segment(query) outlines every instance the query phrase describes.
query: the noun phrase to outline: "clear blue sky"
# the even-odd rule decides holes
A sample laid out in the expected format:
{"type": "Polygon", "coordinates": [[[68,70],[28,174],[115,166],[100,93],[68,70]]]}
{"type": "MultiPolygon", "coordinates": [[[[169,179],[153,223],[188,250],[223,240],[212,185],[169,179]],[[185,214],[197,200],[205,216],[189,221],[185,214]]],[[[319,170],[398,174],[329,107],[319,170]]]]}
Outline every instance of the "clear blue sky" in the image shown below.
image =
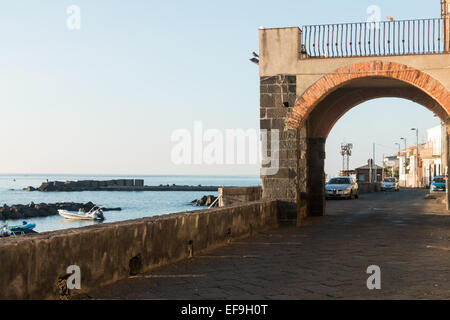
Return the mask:
{"type": "MultiPolygon", "coordinates": [[[[0,76],[2,109],[0,131],[0,173],[78,173],[157,174],[177,173],[190,174],[258,174],[258,166],[175,166],[170,162],[171,134],[177,128],[191,129],[194,120],[203,120],[208,128],[259,128],[259,84],[257,67],[248,61],[251,51],[258,51],[258,27],[299,26],[305,24],[315,24],[366,21],[366,8],[373,4],[381,6],[383,17],[389,15],[398,19],[439,17],[440,0],[353,1],[282,1],[152,1],[82,0],[62,1],[4,0],[0,5],[0,76]],[[81,8],[81,30],[71,31],[66,27],[67,7],[73,3],[81,8]]],[[[327,172],[332,174],[340,168],[339,145],[343,140],[355,143],[354,165],[364,164],[372,149],[372,141],[393,147],[395,138],[406,135],[413,141],[411,126],[426,128],[438,123],[426,109],[398,100],[375,100],[351,111],[335,126],[327,144],[327,172]],[[367,119],[374,119],[372,130],[367,130],[365,135],[355,134],[358,128],[367,128],[367,119]],[[380,125],[380,118],[384,118],[386,125],[380,125]]]]}

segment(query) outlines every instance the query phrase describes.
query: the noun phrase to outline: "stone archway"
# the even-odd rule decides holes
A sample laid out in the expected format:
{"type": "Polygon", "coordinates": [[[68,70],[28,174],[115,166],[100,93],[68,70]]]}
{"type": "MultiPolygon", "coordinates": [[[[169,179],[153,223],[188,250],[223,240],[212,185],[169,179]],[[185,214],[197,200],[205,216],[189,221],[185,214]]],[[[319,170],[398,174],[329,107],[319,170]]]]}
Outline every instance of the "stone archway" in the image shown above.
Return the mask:
{"type": "Polygon", "coordinates": [[[281,220],[296,221],[298,225],[305,216],[323,216],[325,211],[324,183],[325,141],[334,124],[350,109],[368,100],[385,97],[397,97],[417,102],[436,114],[446,124],[450,113],[450,94],[447,88],[434,78],[425,72],[400,63],[381,61],[369,61],[343,67],[320,78],[300,95],[296,87],[302,80],[302,75],[269,77],[261,80],[261,129],[280,129],[280,170],[276,176],[262,176],[263,197],[280,199],[281,220]],[[271,95],[278,87],[281,91],[279,95],[271,95]],[[270,104],[281,107],[273,108],[265,106],[270,104]],[[268,99],[270,94],[272,100],[268,99]]]}
{"type": "MultiPolygon", "coordinates": [[[[347,84],[363,79],[369,79],[376,80],[381,78],[392,79],[401,81],[421,90],[431,98],[435,100],[448,115],[450,112],[450,92],[439,82],[424,72],[405,65],[392,62],[374,61],[356,64],[346,67],[341,68],[323,77],[313,85],[297,100],[293,110],[286,121],[287,129],[295,129],[301,127],[304,122],[315,107],[331,93],[336,90],[343,87],[347,84]]],[[[445,113],[441,112],[441,116],[445,113]]]]}

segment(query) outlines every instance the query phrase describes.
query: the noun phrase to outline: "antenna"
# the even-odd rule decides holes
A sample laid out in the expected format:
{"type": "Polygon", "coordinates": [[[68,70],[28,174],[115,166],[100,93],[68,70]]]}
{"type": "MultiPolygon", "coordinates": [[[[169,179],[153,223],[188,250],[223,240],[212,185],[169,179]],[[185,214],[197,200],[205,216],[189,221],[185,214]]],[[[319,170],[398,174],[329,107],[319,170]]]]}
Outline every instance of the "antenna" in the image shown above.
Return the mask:
{"type": "Polygon", "coordinates": [[[349,167],[350,157],[352,154],[353,144],[351,143],[342,143],[341,146],[341,154],[343,158],[343,162],[342,169],[343,174],[349,175],[349,167]]]}

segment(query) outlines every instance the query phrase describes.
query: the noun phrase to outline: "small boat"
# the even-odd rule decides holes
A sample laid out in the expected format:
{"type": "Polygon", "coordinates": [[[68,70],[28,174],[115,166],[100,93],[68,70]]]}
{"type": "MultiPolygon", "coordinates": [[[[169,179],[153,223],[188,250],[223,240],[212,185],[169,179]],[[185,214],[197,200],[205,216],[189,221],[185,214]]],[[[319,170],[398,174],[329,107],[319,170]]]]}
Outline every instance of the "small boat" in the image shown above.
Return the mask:
{"type": "Polygon", "coordinates": [[[30,224],[25,221],[24,220],[22,225],[10,226],[6,225],[0,226],[0,237],[5,237],[21,235],[28,234],[32,234],[37,233],[34,229],[36,226],[36,224],[30,224]]]}
{"type": "Polygon", "coordinates": [[[36,227],[36,224],[32,224],[28,223],[25,221],[24,220],[22,225],[10,226],[8,228],[12,233],[17,234],[17,233],[21,234],[36,233],[33,229],[36,227]]]}
{"type": "Polygon", "coordinates": [[[86,212],[82,209],[79,210],[78,213],[70,212],[66,210],[59,209],[58,212],[61,216],[67,219],[76,220],[89,220],[102,221],[105,219],[103,214],[102,207],[95,206],[88,212],[86,212]]]}

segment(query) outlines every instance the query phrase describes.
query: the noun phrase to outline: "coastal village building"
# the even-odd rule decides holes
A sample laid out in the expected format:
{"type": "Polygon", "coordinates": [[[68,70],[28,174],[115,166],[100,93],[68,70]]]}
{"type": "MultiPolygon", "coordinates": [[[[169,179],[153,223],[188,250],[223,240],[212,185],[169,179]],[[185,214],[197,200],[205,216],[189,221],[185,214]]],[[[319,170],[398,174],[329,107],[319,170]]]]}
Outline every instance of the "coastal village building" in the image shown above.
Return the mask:
{"type": "Polygon", "coordinates": [[[398,153],[399,163],[399,180],[400,186],[407,187],[428,187],[435,176],[445,175],[442,165],[442,161],[441,154],[443,149],[442,144],[442,126],[440,125],[427,130],[427,140],[425,143],[419,144],[419,152],[417,152],[417,147],[415,146],[402,150],[398,153]],[[417,176],[416,173],[416,165],[415,167],[416,156],[418,160],[417,176]]]}
{"type": "MultiPolygon", "coordinates": [[[[400,186],[405,187],[416,187],[417,182],[415,182],[416,172],[415,163],[417,155],[417,148],[418,147],[414,146],[400,151],[399,158],[399,182],[400,186]]],[[[423,180],[422,179],[421,174],[421,166],[420,153],[419,158],[418,164],[419,168],[418,170],[419,174],[419,181],[423,180]]]]}
{"type": "Polygon", "coordinates": [[[368,164],[357,168],[355,170],[356,177],[358,182],[368,182],[366,183],[372,182],[373,176],[374,176],[374,172],[372,171],[376,170],[375,181],[376,182],[380,182],[382,181],[383,173],[383,167],[377,165],[371,166],[370,163],[371,160],[369,160],[368,164]]]}
{"type": "MultiPolygon", "coordinates": [[[[376,182],[381,182],[385,176],[398,176],[400,186],[409,188],[420,187],[429,187],[434,177],[448,174],[443,169],[442,160],[443,145],[442,134],[443,126],[439,125],[427,130],[427,138],[425,143],[419,144],[419,153],[416,146],[401,150],[398,154],[383,157],[383,167],[376,165],[376,182]],[[416,157],[417,159],[417,175],[416,172],[416,157]]],[[[369,163],[354,170],[341,171],[339,176],[345,176],[356,177],[358,182],[370,182],[373,175],[369,163]]]]}
{"type": "Polygon", "coordinates": [[[443,148],[442,133],[443,127],[440,125],[427,130],[427,142],[423,146],[420,153],[420,157],[422,161],[422,185],[428,187],[431,183],[432,179],[436,176],[440,176],[446,174],[443,169],[442,162],[442,152],[443,148]]]}
{"type": "Polygon", "coordinates": [[[398,154],[394,155],[384,157],[383,161],[383,165],[385,169],[383,174],[383,178],[385,177],[389,177],[393,176],[397,178],[398,178],[399,168],[399,158],[398,154]]]}

